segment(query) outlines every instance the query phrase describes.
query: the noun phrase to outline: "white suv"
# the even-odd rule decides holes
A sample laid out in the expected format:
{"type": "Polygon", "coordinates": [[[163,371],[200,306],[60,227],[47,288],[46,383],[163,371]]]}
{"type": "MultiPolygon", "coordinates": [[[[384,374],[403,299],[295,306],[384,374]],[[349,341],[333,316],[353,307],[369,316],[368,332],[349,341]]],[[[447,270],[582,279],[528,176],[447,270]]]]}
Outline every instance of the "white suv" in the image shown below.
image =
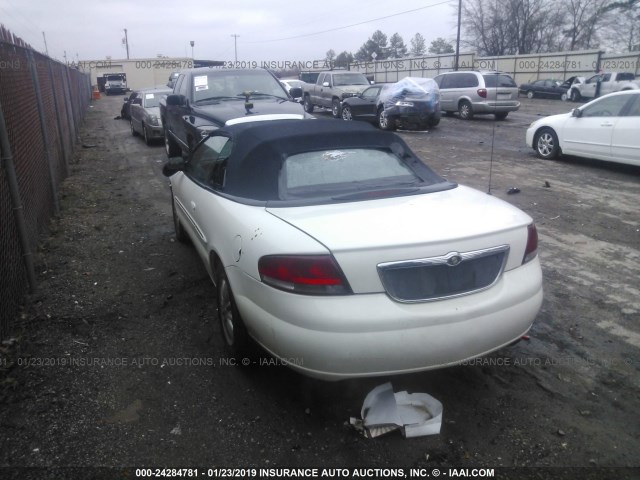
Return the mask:
{"type": "Polygon", "coordinates": [[[517,101],[518,93],[518,87],[512,77],[506,73],[496,72],[457,71],[442,73],[434,78],[440,89],[440,100],[441,110],[448,114],[459,111],[460,119],[470,119],[477,114],[493,114],[497,120],[503,120],[507,117],[508,113],[519,109],[521,103],[517,101]]]}

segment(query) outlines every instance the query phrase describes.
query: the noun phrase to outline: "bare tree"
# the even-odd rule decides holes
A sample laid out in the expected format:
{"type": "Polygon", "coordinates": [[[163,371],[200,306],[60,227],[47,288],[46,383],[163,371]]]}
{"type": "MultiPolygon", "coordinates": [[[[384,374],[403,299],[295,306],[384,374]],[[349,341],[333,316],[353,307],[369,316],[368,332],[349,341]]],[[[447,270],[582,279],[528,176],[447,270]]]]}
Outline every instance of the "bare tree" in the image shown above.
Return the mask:
{"type": "Polygon", "coordinates": [[[604,31],[603,36],[609,48],[615,51],[622,52],[626,52],[640,51],[640,0],[627,0],[625,1],[613,2],[604,8],[607,17],[604,22],[604,31]]]}
{"type": "Polygon", "coordinates": [[[567,28],[563,32],[568,41],[567,48],[572,51],[582,49],[589,49],[594,47],[597,41],[596,32],[596,28],[604,19],[604,15],[609,4],[611,4],[611,0],[567,0],[565,4],[568,18],[567,21],[567,28]]]}
{"type": "Polygon", "coordinates": [[[463,3],[463,23],[465,27],[465,45],[477,48],[481,54],[492,56],[512,54],[523,54],[550,51],[556,49],[562,36],[561,32],[564,16],[563,4],[561,0],[507,0],[499,1],[468,0],[463,3]]]}

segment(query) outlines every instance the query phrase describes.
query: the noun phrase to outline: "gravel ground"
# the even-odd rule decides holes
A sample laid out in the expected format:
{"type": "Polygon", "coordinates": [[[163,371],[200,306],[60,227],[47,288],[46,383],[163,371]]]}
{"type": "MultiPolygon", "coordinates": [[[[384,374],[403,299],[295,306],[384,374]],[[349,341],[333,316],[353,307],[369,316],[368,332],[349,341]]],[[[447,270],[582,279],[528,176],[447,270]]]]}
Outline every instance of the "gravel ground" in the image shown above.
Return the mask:
{"type": "Polygon", "coordinates": [[[58,467],[282,468],[287,467],[351,468],[422,468],[426,469],[518,467],[514,470],[497,470],[499,478],[640,478],[640,325],[640,222],[638,215],[640,169],[576,158],[541,161],[523,144],[526,127],[538,116],[566,111],[573,105],[557,101],[522,99],[522,108],[502,122],[480,117],[470,122],[447,116],[433,131],[400,133],[428,164],[450,179],[491,193],[527,211],[538,225],[546,300],[527,340],[468,365],[406,376],[328,383],[305,378],[273,362],[245,367],[226,364],[219,327],[210,323],[215,307],[212,284],[191,247],[174,241],[169,192],[161,170],[165,155],[161,144],[150,147],[130,135],[128,122],[116,118],[123,97],[103,97],[90,108],[81,136],[86,148],[78,147],[69,176],[61,188],[62,217],[51,222],[49,237],[41,239],[37,267],[39,288],[18,320],[14,339],[0,347],[0,474],[25,479],[24,467],[47,467],[29,473],[54,478],[98,478],[98,473],[46,470],[58,467]],[[358,416],[366,392],[389,379],[398,390],[430,393],[444,404],[444,419],[440,435],[405,440],[397,431],[374,440],[364,438],[348,425],[349,417],[358,416]],[[519,187],[519,194],[507,195],[509,187],[519,187]]]}

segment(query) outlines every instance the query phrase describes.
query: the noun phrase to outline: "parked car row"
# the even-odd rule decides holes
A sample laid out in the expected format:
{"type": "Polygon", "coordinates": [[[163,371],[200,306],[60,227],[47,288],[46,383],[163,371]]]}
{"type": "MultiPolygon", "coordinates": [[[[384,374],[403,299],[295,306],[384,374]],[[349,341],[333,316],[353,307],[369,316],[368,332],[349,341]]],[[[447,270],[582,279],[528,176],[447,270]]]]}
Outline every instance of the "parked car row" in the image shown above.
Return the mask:
{"type": "MultiPolygon", "coordinates": [[[[303,374],[328,380],[406,373],[450,366],[488,353],[518,340],[530,328],[542,303],[542,283],[535,225],[527,214],[499,199],[457,184],[436,174],[395,133],[376,130],[368,122],[388,131],[397,128],[433,128],[443,113],[457,112],[463,120],[486,113],[500,120],[519,108],[518,89],[510,76],[499,72],[447,72],[433,79],[406,78],[392,85],[367,85],[361,93],[345,95],[340,102],[341,119],[361,122],[314,119],[291,100],[302,93],[296,85],[286,87],[267,71],[195,69],[179,73],[173,90],[149,89],[132,92],[128,113],[133,135],[142,134],[147,141],[164,136],[169,158],[163,171],[169,178],[176,239],[192,243],[214,283],[217,305],[213,319],[219,326],[225,346],[232,355],[248,356],[255,344],[279,359],[303,359],[289,365],[303,374]]],[[[543,158],[554,158],[562,153],[633,163],[640,159],[640,144],[636,136],[640,120],[640,91],[632,91],[603,96],[566,114],[536,120],[526,132],[526,142],[543,158]]]]}

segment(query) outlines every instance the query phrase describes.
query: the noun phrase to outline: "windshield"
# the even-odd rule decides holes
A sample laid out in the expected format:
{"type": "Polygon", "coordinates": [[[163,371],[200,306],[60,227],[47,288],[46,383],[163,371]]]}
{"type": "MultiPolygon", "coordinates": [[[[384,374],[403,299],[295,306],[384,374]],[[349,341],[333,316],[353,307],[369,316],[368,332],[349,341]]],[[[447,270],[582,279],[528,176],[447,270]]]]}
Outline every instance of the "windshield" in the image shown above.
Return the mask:
{"type": "Polygon", "coordinates": [[[116,75],[110,75],[107,77],[107,81],[121,81],[123,80],[122,76],[116,75]]]}
{"type": "Polygon", "coordinates": [[[145,93],[144,96],[144,107],[147,108],[158,107],[160,99],[167,95],[169,93],[145,93]]]}
{"type": "Polygon", "coordinates": [[[357,85],[368,85],[370,84],[366,77],[362,74],[352,73],[354,74],[335,74],[333,77],[333,82],[334,86],[357,85]]]}
{"type": "Polygon", "coordinates": [[[280,82],[264,70],[245,70],[241,71],[213,71],[193,76],[194,102],[212,99],[233,98],[243,99],[245,92],[250,92],[254,95],[259,94],[270,95],[282,98],[288,98],[287,94],[280,82]]]}

